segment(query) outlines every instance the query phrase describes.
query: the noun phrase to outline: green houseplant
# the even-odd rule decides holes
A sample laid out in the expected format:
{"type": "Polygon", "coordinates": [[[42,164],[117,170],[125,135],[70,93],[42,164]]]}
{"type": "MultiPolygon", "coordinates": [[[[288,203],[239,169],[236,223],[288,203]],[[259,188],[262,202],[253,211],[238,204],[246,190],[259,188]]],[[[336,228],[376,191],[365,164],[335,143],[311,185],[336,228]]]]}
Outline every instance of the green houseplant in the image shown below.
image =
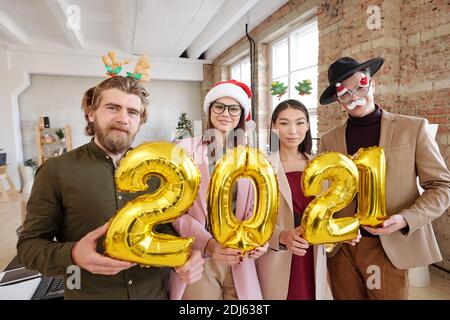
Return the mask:
{"type": "Polygon", "coordinates": [[[59,129],[55,131],[55,133],[59,139],[60,140],[64,142],[65,134],[63,129],[59,129]]]}

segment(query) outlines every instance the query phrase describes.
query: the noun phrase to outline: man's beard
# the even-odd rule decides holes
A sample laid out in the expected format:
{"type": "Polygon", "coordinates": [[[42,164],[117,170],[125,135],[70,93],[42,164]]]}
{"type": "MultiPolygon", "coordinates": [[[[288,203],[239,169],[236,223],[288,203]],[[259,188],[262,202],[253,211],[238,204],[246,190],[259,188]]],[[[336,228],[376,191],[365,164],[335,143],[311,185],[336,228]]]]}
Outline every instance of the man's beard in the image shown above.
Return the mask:
{"type": "Polygon", "coordinates": [[[115,155],[123,153],[130,148],[136,134],[137,133],[132,133],[127,129],[118,125],[109,125],[106,129],[102,129],[98,124],[98,123],[94,121],[94,126],[95,134],[100,144],[111,154],[115,155]],[[119,132],[112,129],[119,129],[127,132],[119,132]]]}

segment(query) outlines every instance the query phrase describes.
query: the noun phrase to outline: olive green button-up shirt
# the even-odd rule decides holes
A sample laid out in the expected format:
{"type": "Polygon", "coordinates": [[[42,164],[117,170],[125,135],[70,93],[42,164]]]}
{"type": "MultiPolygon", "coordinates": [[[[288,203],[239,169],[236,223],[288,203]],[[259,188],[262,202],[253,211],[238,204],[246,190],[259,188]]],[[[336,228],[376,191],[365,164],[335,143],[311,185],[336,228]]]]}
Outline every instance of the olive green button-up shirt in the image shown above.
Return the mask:
{"type": "MultiPolygon", "coordinates": [[[[67,268],[74,263],[71,257],[71,251],[75,243],[88,233],[101,226],[129,201],[137,195],[116,192],[114,178],[115,166],[113,161],[93,140],[87,144],[56,158],[49,159],[38,169],[27,207],[27,214],[17,246],[19,260],[28,268],[36,270],[45,275],[65,274],[65,279],[73,273],[67,273],[67,268]]],[[[65,299],[168,299],[164,280],[169,272],[167,268],[143,268],[136,266],[112,276],[97,275],[81,269],[80,289],[69,289],[65,286],[65,299]]],[[[98,240],[97,251],[102,254],[104,250],[103,237],[98,240]]]]}

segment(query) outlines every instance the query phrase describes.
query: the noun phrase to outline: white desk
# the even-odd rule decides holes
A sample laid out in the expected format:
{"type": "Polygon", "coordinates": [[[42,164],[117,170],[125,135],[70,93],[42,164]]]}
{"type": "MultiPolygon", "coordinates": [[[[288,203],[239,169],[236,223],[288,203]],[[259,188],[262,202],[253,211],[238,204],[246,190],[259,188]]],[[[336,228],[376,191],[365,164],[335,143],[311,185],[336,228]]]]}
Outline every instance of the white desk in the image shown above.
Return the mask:
{"type": "Polygon", "coordinates": [[[30,300],[38,287],[40,283],[42,278],[37,278],[10,285],[0,286],[0,300],[30,300]]]}

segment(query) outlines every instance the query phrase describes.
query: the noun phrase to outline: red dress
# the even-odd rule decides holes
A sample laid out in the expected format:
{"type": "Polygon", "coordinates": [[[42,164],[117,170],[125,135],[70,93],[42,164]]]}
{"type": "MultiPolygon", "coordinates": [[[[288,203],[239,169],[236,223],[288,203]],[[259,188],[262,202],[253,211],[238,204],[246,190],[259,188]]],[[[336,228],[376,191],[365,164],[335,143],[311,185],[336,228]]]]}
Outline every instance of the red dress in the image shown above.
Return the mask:
{"type": "MultiPolygon", "coordinates": [[[[292,258],[289,285],[287,300],[315,300],[314,257],[313,247],[311,245],[306,251],[305,256],[298,256],[293,254],[292,258]]],[[[301,188],[301,181],[302,171],[294,171],[292,172],[287,172],[286,175],[291,189],[293,205],[295,226],[296,227],[300,225],[302,214],[313,197],[305,197],[301,188]]]]}

